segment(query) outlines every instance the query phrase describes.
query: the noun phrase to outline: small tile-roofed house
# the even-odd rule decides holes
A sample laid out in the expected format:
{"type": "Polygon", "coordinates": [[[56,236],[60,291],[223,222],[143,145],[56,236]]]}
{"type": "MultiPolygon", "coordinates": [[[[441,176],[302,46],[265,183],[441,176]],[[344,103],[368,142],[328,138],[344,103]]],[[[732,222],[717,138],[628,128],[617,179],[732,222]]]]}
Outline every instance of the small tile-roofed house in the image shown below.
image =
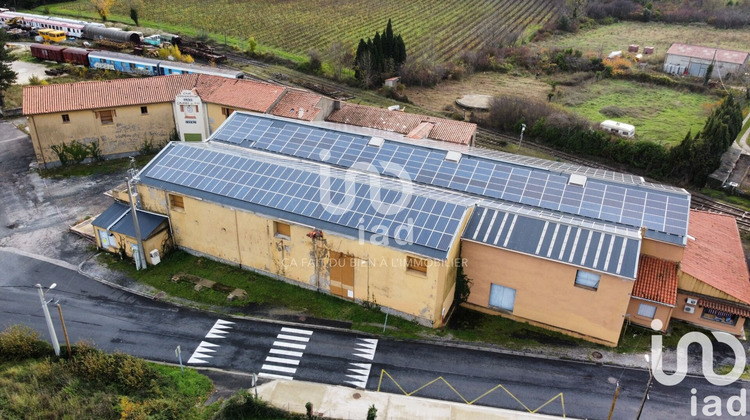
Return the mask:
{"type": "Polygon", "coordinates": [[[677,301],[678,269],[678,263],[649,256],[644,254],[640,256],[637,278],[634,285],[631,299],[626,316],[633,323],[649,328],[656,324],[652,324],[654,320],[662,321],[660,331],[666,331],[677,301]]]}
{"type": "Polygon", "coordinates": [[[474,145],[476,130],[476,124],[403,112],[345,103],[340,105],[339,109],[335,108],[326,119],[326,121],[365,127],[394,132],[417,139],[425,138],[465,145],[474,145]]]}
{"type": "Polygon", "coordinates": [[[680,267],[676,307],[672,317],[705,327],[724,331],[737,335],[743,335],[744,320],[750,315],[750,279],[736,222],[732,216],[717,214],[694,210],[690,212],[689,233],[693,239],[688,240],[680,267]]]}

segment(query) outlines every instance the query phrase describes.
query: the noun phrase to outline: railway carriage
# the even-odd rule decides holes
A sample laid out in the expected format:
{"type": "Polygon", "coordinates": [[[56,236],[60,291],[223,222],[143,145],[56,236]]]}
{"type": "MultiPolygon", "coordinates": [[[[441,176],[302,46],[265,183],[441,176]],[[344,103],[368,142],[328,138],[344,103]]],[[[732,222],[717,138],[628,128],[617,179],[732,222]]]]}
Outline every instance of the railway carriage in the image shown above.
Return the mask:
{"type": "Polygon", "coordinates": [[[143,57],[139,57],[126,54],[103,51],[90,51],[88,57],[90,68],[114,70],[126,73],[154,76],[158,74],[159,61],[143,57]]]}
{"type": "Polygon", "coordinates": [[[183,63],[167,61],[159,61],[159,75],[188,74],[198,73],[207,74],[223,77],[241,79],[245,77],[243,72],[234,70],[183,63]]]}

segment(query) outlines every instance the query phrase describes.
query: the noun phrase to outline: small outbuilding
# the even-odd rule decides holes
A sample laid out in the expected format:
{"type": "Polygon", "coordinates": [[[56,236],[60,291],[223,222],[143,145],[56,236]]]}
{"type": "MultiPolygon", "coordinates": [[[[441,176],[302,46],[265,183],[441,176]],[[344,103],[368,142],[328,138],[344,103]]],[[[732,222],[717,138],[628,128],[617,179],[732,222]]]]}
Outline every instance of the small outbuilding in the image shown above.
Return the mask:
{"type": "MultiPolygon", "coordinates": [[[[128,204],[115,201],[110,207],[98,216],[92,223],[94,230],[97,247],[111,253],[123,253],[131,258],[137,246],[136,232],[130,206],[128,204]]],[[[168,220],[165,216],[141,210],[137,210],[138,223],[144,248],[146,252],[147,263],[154,265],[157,259],[167,251],[169,240],[168,220]]]]}
{"type": "Polygon", "coordinates": [[[684,75],[696,77],[705,77],[709,67],[713,64],[712,71],[710,75],[711,78],[726,78],[731,75],[743,73],[747,65],[750,54],[746,52],[720,49],[708,47],[676,43],[671,46],[667,52],[663,68],[663,71],[667,73],[684,75]]]}

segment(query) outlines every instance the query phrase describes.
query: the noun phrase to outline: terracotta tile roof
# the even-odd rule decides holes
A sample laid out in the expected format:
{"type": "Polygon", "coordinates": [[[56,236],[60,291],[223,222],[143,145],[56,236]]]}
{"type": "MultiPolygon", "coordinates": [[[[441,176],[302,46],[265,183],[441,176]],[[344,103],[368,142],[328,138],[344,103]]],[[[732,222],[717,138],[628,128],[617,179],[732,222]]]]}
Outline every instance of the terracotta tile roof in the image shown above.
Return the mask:
{"type": "Polygon", "coordinates": [[[401,112],[360,105],[348,104],[342,104],[341,109],[335,110],[327,117],[327,121],[395,132],[406,135],[424,122],[434,123],[434,126],[427,136],[431,139],[466,145],[470,144],[476,129],[476,124],[401,112]]]}
{"type": "Polygon", "coordinates": [[[195,88],[203,101],[245,110],[266,113],[286,88],[261,82],[209,75],[188,74],[139,78],[119,79],[107,81],[82,82],[41,86],[25,86],[23,90],[23,112],[27,115],[104,108],[153,103],[172,102],[180,91],[195,88]]]}
{"type": "Polygon", "coordinates": [[[407,135],[408,138],[417,139],[422,139],[428,136],[434,127],[435,123],[426,122],[422,122],[410,132],[407,135]]]}
{"type": "Polygon", "coordinates": [[[641,255],[640,258],[637,277],[633,289],[632,296],[666,304],[672,306],[676,305],[678,281],[677,272],[678,268],[677,263],[664,260],[646,255],[641,255]]]}
{"type": "Polygon", "coordinates": [[[201,74],[195,87],[202,101],[250,111],[266,113],[284,91],[285,87],[251,80],[233,79],[201,74]]]}
{"type": "Polygon", "coordinates": [[[745,303],[750,304],[750,280],[738,229],[734,217],[726,215],[691,210],[689,223],[688,232],[695,240],[688,238],[680,269],[685,273],[745,303]]]}
{"type": "Polygon", "coordinates": [[[750,310],[735,305],[708,299],[702,299],[698,299],[698,306],[699,306],[741,316],[748,318],[750,318],[750,310]]]}
{"type": "Polygon", "coordinates": [[[142,78],[120,79],[106,81],[94,81],[38,86],[23,86],[23,114],[30,115],[114,107],[143,104],[167,102],[173,101],[176,95],[183,90],[192,88],[198,76],[193,75],[177,75],[142,78]]]}
{"type": "Polygon", "coordinates": [[[300,90],[288,89],[275,107],[269,112],[273,115],[310,121],[314,120],[321,110],[318,105],[322,98],[320,95],[300,90]]]}

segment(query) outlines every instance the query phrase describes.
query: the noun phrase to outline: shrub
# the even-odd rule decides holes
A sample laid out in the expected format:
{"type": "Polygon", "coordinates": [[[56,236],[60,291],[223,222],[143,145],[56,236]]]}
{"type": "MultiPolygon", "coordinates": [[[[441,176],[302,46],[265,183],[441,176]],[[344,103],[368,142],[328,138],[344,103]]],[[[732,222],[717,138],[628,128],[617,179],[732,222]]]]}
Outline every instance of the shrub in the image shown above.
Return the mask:
{"type": "Polygon", "coordinates": [[[240,390],[227,400],[214,417],[214,420],[223,420],[247,418],[252,418],[256,419],[263,418],[285,418],[289,416],[281,410],[273,407],[264,401],[253,397],[248,390],[240,390]]]}
{"type": "Polygon", "coordinates": [[[50,344],[40,340],[39,333],[29,327],[20,325],[13,325],[0,332],[0,362],[5,361],[23,360],[29,358],[35,358],[52,355],[52,348],[50,344]]]}
{"type": "Polygon", "coordinates": [[[615,105],[610,105],[604,107],[599,110],[600,113],[608,117],[615,117],[613,118],[621,117],[627,115],[627,112],[621,108],[615,105]]]}

